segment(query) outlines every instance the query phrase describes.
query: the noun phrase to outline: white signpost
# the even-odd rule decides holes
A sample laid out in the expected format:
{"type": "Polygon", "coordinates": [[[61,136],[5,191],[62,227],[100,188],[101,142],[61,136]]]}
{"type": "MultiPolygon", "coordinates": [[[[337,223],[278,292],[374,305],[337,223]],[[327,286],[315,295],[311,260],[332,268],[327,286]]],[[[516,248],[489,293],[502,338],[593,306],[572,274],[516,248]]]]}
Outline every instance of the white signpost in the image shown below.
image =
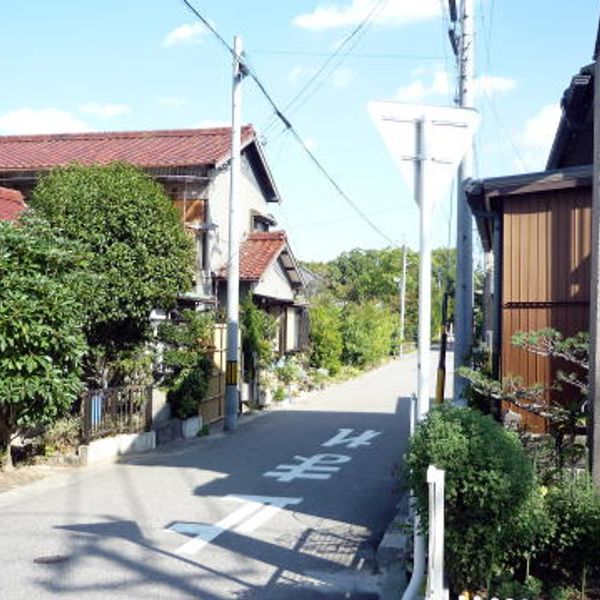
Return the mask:
{"type": "MultiPolygon", "coordinates": [[[[431,285],[432,220],[435,209],[448,190],[461,160],[471,144],[473,136],[479,124],[479,115],[474,109],[410,104],[388,101],[377,101],[369,104],[369,112],[408,188],[420,209],[419,313],[418,346],[417,420],[422,420],[429,410],[430,397],[431,285]]],[[[418,517],[415,517],[415,530],[413,578],[405,592],[404,598],[416,597],[424,574],[425,540],[419,532],[418,517]]]]}
{"type": "Polygon", "coordinates": [[[431,298],[431,234],[433,213],[440,201],[448,191],[460,162],[469,147],[479,123],[479,114],[473,109],[409,104],[387,101],[370,102],[369,112],[404,181],[420,209],[419,324],[418,418],[422,419],[429,409],[429,373],[431,298]]]}
{"type": "Polygon", "coordinates": [[[444,505],[445,471],[430,465],[427,471],[427,481],[429,489],[429,525],[428,580],[426,594],[426,600],[449,600],[449,591],[444,586],[444,505]]]}

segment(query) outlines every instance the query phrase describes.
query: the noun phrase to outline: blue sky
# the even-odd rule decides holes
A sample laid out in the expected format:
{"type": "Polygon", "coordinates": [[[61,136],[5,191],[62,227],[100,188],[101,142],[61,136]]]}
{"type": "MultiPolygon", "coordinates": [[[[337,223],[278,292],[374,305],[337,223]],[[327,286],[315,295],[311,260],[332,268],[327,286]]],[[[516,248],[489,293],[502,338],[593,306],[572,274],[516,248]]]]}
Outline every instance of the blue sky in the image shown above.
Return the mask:
{"type": "MultiPolygon", "coordinates": [[[[229,120],[231,59],[179,0],[105,0],[101,2],[65,0],[22,0],[4,5],[2,12],[0,126],[1,134],[178,128],[222,124],[229,120]]],[[[388,238],[417,247],[418,212],[367,114],[367,103],[378,98],[441,104],[451,104],[456,73],[446,33],[445,0],[388,0],[347,57],[334,60],[317,86],[286,113],[304,140],[348,195],[388,238]]],[[[483,120],[476,142],[476,175],[480,177],[543,169],[558,117],[560,98],[572,75],[592,58],[599,11],[596,0],[478,0],[477,5],[477,104],[483,120]]],[[[195,5],[229,42],[236,33],[241,36],[252,67],[278,103],[284,107],[379,0],[195,0],[195,5]]],[[[314,167],[294,140],[278,124],[272,126],[272,112],[251,80],[244,83],[243,115],[265,136],[267,156],[284,201],[274,210],[281,226],[288,231],[298,259],[326,260],[354,247],[380,248],[390,243],[361,220],[314,167]]],[[[452,244],[455,203],[450,196],[438,209],[435,220],[435,245],[452,244]]]]}

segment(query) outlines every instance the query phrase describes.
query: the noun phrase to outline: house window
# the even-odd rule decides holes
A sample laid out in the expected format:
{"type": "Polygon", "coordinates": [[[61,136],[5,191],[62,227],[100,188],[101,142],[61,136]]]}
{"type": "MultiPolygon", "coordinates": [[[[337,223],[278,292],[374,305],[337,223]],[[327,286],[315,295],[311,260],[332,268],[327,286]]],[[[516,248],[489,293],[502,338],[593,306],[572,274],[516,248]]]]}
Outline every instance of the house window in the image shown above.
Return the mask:
{"type": "Polygon", "coordinates": [[[271,230],[269,229],[277,224],[273,216],[259,213],[256,211],[252,211],[250,222],[250,228],[252,232],[267,232],[271,230]]]}

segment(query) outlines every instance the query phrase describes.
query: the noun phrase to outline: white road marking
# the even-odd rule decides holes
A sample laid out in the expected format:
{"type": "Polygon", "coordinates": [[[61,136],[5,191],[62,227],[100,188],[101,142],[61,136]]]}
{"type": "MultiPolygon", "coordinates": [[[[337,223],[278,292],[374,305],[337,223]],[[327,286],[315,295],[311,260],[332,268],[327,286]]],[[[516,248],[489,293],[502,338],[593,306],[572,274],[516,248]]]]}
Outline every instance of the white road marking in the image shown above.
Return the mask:
{"type": "Polygon", "coordinates": [[[242,506],[226,517],[213,525],[177,522],[168,528],[169,531],[196,536],[175,550],[175,554],[187,556],[194,554],[210,543],[223,532],[230,530],[245,534],[253,531],[274,516],[286,506],[299,504],[304,499],[288,497],[249,496],[229,495],[225,498],[243,502],[242,506]]]}
{"type": "Polygon", "coordinates": [[[372,430],[365,430],[362,434],[351,437],[350,436],[354,431],[354,429],[347,429],[343,428],[338,430],[337,434],[329,440],[320,445],[324,447],[330,447],[338,445],[342,445],[348,448],[354,449],[360,446],[371,446],[371,440],[380,435],[382,433],[372,430]]]}
{"type": "Polygon", "coordinates": [[[274,471],[263,472],[263,476],[277,479],[280,482],[289,482],[295,479],[307,479],[326,480],[330,478],[332,474],[340,470],[340,465],[348,462],[352,459],[350,456],[338,454],[318,454],[311,457],[294,456],[294,460],[300,461],[300,464],[281,464],[276,467],[274,471]]]}

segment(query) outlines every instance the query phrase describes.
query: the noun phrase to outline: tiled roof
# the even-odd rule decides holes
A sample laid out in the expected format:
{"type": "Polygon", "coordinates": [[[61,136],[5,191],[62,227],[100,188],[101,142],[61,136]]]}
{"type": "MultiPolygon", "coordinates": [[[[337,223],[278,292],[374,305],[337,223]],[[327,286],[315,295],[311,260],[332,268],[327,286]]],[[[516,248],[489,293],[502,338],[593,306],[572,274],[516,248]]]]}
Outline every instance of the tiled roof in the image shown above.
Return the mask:
{"type": "MultiPolygon", "coordinates": [[[[251,281],[256,281],[260,279],[271,264],[275,261],[287,244],[287,237],[284,231],[274,231],[272,232],[256,232],[249,234],[247,238],[241,243],[240,250],[240,280],[251,281]]],[[[223,278],[227,276],[226,268],[219,273],[219,276],[223,278]]]]}
{"type": "MultiPolygon", "coordinates": [[[[0,136],[0,171],[42,170],[75,162],[83,164],[104,164],[115,161],[125,162],[144,168],[159,167],[208,166],[216,165],[229,158],[231,143],[231,128],[222,128],[175,130],[95,133],[12,136],[0,136]]],[[[255,138],[254,128],[249,125],[242,128],[242,146],[255,138]]]]}
{"type": "Polygon", "coordinates": [[[275,231],[271,232],[255,232],[249,235],[244,241],[241,246],[240,253],[240,279],[245,280],[259,280],[285,247],[287,243],[287,238],[285,232],[281,231],[275,231]]]}
{"type": "Polygon", "coordinates": [[[21,213],[26,207],[22,194],[18,191],[0,187],[0,220],[13,221],[17,219],[21,213]]]}

